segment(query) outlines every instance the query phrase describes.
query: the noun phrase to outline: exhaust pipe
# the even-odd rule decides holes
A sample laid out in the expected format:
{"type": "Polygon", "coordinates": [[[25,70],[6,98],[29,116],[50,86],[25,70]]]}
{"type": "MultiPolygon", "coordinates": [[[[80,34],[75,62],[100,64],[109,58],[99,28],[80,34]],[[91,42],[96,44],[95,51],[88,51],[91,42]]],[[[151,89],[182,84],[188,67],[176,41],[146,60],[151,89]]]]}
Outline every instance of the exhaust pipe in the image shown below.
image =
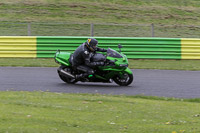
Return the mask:
{"type": "Polygon", "coordinates": [[[60,72],[61,75],[71,78],[75,79],[75,76],[61,69],[60,72]]]}

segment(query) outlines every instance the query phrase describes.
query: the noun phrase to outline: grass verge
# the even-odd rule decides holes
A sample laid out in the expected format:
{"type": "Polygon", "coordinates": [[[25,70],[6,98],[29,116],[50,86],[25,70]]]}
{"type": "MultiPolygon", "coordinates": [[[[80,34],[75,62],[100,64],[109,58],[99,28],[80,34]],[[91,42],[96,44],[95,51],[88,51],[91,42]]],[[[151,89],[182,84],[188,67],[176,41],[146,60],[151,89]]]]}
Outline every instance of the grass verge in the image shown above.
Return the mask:
{"type": "Polygon", "coordinates": [[[56,63],[55,62],[53,58],[0,58],[0,62],[1,62],[0,66],[7,67],[5,66],[18,67],[55,67],[60,66],[56,63]]]}
{"type": "Polygon", "coordinates": [[[170,70],[189,70],[196,71],[200,70],[200,64],[199,60],[135,60],[129,59],[129,67],[135,69],[133,68],[138,69],[153,69],[170,70]]]}
{"type": "Polygon", "coordinates": [[[158,98],[148,97],[146,98],[138,96],[133,97],[121,96],[100,95],[96,94],[67,94],[61,93],[39,92],[14,92],[0,92],[0,108],[1,106],[0,115],[0,132],[10,132],[15,133],[22,132],[33,133],[44,132],[53,133],[60,132],[58,133],[71,132],[84,132],[88,133],[97,132],[118,132],[151,133],[159,132],[160,133],[174,132],[178,133],[189,132],[200,132],[199,122],[200,124],[199,103],[191,102],[187,102],[187,100],[158,98]]]}
{"type": "Polygon", "coordinates": [[[27,22],[31,22],[31,36],[86,36],[90,35],[90,25],[88,24],[94,23],[94,36],[103,36],[146,37],[151,37],[152,33],[150,24],[154,23],[154,37],[160,37],[195,38],[199,38],[199,30],[200,14],[199,16],[200,8],[199,9],[200,1],[196,0],[168,0],[167,2],[164,0],[155,0],[151,1],[147,0],[140,1],[136,0],[129,1],[119,0],[111,0],[113,1],[103,0],[96,1],[88,0],[34,0],[0,0],[0,10],[1,16],[0,31],[0,35],[5,36],[27,36],[28,28],[27,22]],[[98,25],[103,23],[122,24],[137,24],[135,25],[118,26],[110,25],[98,25]],[[82,23],[82,25],[78,25],[74,23],[82,23]],[[58,24],[60,23],[66,23],[64,24],[58,24]]]}
{"type": "Polygon", "coordinates": [[[187,25],[199,24],[199,13],[200,11],[199,6],[200,2],[197,0],[192,0],[188,1],[184,0],[168,0],[167,2],[163,0],[158,0],[150,1],[146,0],[142,1],[135,0],[131,1],[117,0],[110,1],[104,0],[97,1],[85,0],[58,0],[60,1],[52,0],[30,0],[26,1],[0,0],[1,5],[0,12],[2,13],[1,20],[9,22],[9,21],[36,22],[78,22],[85,23],[83,22],[102,23],[130,23],[128,24],[137,23],[154,23],[161,24],[159,23],[172,24],[189,24],[187,25]]]}
{"type": "MultiPolygon", "coordinates": [[[[174,70],[196,70],[194,71],[200,70],[200,64],[199,60],[137,60],[129,59],[129,68],[134,69],[155,69],[174,70]]],[[[1,62],[0,66],[4,66],[21,67],[19,66],[26,67],[56,67],[60,66],[56,63],[55,63],[54,59],[50,58],[0,58],[0,62],[1,62]]]]}

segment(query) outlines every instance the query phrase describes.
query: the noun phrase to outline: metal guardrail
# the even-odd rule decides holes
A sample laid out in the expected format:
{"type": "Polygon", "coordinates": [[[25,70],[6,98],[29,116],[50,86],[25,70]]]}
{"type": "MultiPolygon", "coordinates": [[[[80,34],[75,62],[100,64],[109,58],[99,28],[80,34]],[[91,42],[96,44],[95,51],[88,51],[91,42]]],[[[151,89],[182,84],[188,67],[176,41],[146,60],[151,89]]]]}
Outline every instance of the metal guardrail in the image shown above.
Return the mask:
{"type": "Polygon", "coordinates": [[[157,37],[178,38],[199,38],[200,36],[200,26],[190,25],[173,25],[151,24],[124,24],[102,23],[34,23],[36,22],[28,23],[17,23],[0,22],[0,36],[93,36],[98,37],[102,36],[113,37],[157,37]]]}
{"type": "Polygon", "coordinates": [[[182,59],[200,59],[200,39],[188,38],[184,38],[182,39],[181,40],[181,47],[182,59]]]}
{"type": "Polygon", "coordinates": [[[0,39],[0,57],[33,57],[33,58],[37,57],[37,42],[36,37],[24,36],[1,36],[0,39]]]}
{"type": "MultiPolygon", "coordinates": [[[[103,48],[112,48],[116,50],[118,50],[118,43],[122,44],[123,48],[122,47],[122,52],[127,55],[128,58],[137,59],[181,59],[181,39],[179,38],[142,38],[122,37],[95,37],[98,41],[99,42],[99,46],[103,48]]],[[[72,52],[81,44],[86,41],[88,37],[80,37],[70,36],[66,37],[52,36],[38,36],[37,39],[37,57],[54,57],[55,51],[58,49],[70,52],[72,52]]]]}
{"type": "MultiPolygon", "coordinates": [[[[200,59],[200,39],[190,38],[170,38],[138,37],[95,37],[99,42],[99,46],[103,48],[107,48],[109,47],[118,50],[118,45],[119,43],[123,46],[122,51],[128,58],[137,59],[200,59]]],[[[88,37],[66,36],[0,36],[0,57],[16,57],[49,58],[53,58],[57,49],[64,51],[72,52],[80,45],[87,40],[88,37]]]]}

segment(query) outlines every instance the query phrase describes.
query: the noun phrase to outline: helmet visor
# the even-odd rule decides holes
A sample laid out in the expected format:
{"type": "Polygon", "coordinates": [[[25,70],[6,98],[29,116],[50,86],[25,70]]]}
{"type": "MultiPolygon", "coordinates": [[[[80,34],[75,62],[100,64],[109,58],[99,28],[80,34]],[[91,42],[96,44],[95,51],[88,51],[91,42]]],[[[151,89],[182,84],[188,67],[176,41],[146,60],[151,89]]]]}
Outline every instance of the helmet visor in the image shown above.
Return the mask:
{"type": "Polygon", "coordinates": [[[94,45],[93,48],[95,51],[97,49],[97,45],[94,45]]]}

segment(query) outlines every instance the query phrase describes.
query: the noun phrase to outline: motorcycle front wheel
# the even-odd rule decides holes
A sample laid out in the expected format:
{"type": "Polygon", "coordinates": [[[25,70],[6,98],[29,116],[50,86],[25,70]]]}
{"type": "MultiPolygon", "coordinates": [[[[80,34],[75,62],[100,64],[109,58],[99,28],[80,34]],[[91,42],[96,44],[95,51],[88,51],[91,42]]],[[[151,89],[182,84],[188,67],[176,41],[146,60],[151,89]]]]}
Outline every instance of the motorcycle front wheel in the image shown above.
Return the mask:
{"type": "MultiPolygon", "coordinates": [[[[61,74],[58,70],[58,74],[61,80],[69,84],[74,84],[78,81],[77,80],[72,78],[66,77],[62,75],[61,74]]],[[[62,69],[67,72],[71,73],[71,68],[64,66],[60,66],[59,69],[61,70],[62,69]]]]}
{"type": "Polygon", "coordinates": [[[133,74],[130,74],[124,73],[123,76],[118,75],[113,78],[114,82],[119,85],[122,86],[127,86],[131,84],[133,80],[133,74]]]}

